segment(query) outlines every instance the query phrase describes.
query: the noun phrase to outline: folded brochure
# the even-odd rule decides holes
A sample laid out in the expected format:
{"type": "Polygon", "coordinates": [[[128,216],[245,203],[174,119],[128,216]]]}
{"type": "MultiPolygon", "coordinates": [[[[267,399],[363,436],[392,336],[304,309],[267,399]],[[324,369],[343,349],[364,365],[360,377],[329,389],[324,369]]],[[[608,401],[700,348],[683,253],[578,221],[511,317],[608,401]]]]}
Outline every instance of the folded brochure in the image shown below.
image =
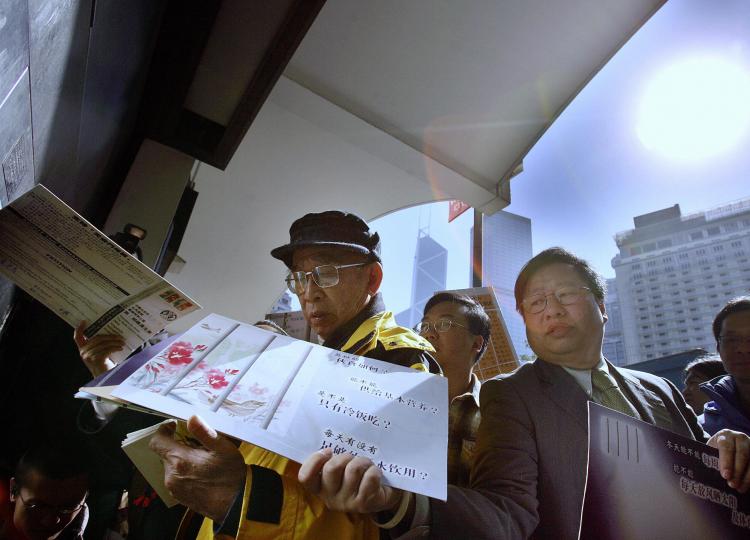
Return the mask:
{"type": "Polygon", "coordinates": [[[342,352],[277,334],[218,315],[209,315],[182,335],[174,338],[151,357],[144,360],[154,349],[140,353],[121,366],[120,373],[81,389],[87,395],[141,409],[163,416],[185,420],[197,413],[219,432],[262,447],[301,463],[318,449],[330,448],[336,453],[347,452],[368,457],[382,469],[386,483],[396,487],[442,499],[447,496],[447,382],[445,378],[416,370],[342,352]]]}

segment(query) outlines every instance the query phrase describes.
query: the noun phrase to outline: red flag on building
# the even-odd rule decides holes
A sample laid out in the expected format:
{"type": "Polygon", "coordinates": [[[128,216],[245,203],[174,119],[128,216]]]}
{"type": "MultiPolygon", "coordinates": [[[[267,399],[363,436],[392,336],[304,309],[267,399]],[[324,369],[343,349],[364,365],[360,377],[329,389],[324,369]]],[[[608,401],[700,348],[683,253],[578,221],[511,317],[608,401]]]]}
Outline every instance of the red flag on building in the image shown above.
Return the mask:
{"type": "Polygon", "coordinates": [[[448,221],[449,223],[458,217],[463,213],[471,207],[462,201],[457,200],[453,200],[449,202],[449,214],[448,221]]]}

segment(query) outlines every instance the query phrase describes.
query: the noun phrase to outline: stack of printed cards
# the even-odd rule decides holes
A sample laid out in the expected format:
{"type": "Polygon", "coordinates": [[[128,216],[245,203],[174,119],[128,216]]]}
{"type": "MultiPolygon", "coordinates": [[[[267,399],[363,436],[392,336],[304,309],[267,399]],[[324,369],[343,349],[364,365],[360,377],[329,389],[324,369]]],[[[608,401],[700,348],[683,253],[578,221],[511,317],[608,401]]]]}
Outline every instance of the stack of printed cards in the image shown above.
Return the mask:
{"type": "Polygon", "coordinates": [[[149,448],[149,442],[161,425],[177,421],[169,419],[163,422],[128,434],[122,443],[123,450],[168,508],[178,504],[177,500],[173,497],[164,484],[164,467],[158,455],[149,448]]]}

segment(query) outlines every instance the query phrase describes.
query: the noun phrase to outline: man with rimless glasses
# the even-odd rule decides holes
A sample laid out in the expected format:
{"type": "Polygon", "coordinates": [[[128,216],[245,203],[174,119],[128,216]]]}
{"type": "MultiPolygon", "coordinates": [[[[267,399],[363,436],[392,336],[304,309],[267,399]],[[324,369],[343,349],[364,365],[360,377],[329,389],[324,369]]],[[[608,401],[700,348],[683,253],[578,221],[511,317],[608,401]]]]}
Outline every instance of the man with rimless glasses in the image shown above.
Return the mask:
{"type": "MultiPolygon", "coordinates": [[[[303,484],[298,476],[300,466],[284,457],[244,442],[238,450],[227,438],[220,436],[196,416],[187,423],[192,435],[203,444],[202,448],[189,448],[173,441],[167,428],[162,428],[151,441],[151,448],[158,452],[165,463],[165,484],[182,503],[214,521],[205,523],[198,538],[212,538],[211,533],[243,539],[328,538],[378,539],[381,527],[367,515],[330,511],[318,495],[322,476],[340,486],[358,485],[364,475],[380,475],[379,468],[370,469],[370,460],[342,454],[334,457],[329,449],[314,454],[307,460],[307,470],[315,473],[303,484]]],[[[288,266],[286,284],[299,299],[305,319],[327,347],[416,369],[435,372],[441,371],[430,353],[435,351],[428,341],[411,330],[397,326],[392,313],[386,311],[379,290],[383,275],[378,234],[356,215],[338,211],[306,214],[291,225],[289,243],[273,250],[270,254],[288,266]]],[[[399,506],[404,499],[399,491],[387,500],[381,492],[374,495],[383,509],[399,506]]]]}
{"type": "Polygon", "coordinates": [[[721,360],[728,375],[719,377],[700,385],[701,390],[710,396],[711,400],[704,407],[703,413],[699,419],[704,429],[710,434],[726,428],[750,434],[750,297],[744,296],[729,301],[717,314],[713,323],[713,331],[721,360]]]}
{"type": "Polygon", "coordinates": [[[476,440],[476,433],[481,419],[479,405],[480,383],[473,371],[487,347],[490,335],[490,319],[480,304],[468,296],[452,292],[442,292],[436,294],[426,303],[422,320],[415,329],[433,345],[437,359],[449,383],[448,484],[467,487],[476,440]]]}
{"type": "Polygon", "coordinates": [[[0,518],[0,538],[11,540],[42,540],[55,539],[62,540],[81,540],[88,520],[88,509],[85,503],[88,491],[89,478],[86,460],[78,448],[63,449],[59,445],[40,446],[25,453],[19,461],[14,475],[9,484],[9,496],[3,503],[0,518]]]}

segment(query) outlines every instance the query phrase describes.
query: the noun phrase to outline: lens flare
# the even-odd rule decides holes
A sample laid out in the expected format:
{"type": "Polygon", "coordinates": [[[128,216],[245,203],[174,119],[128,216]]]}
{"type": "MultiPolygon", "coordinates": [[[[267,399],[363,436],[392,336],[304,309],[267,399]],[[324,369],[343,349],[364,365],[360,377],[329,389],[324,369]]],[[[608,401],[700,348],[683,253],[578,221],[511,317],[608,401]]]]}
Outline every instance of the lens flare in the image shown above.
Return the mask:
{"type": "Polygon", "coordinates": [[[676,161],[697,162],[725,154],[737,146],[750,130],[750,72],[747,68],[722,58],[710,57],[696,57],[676,63],[660,71],[649,83],[641,101],[635,130],[644,147],[676,161]]]}

